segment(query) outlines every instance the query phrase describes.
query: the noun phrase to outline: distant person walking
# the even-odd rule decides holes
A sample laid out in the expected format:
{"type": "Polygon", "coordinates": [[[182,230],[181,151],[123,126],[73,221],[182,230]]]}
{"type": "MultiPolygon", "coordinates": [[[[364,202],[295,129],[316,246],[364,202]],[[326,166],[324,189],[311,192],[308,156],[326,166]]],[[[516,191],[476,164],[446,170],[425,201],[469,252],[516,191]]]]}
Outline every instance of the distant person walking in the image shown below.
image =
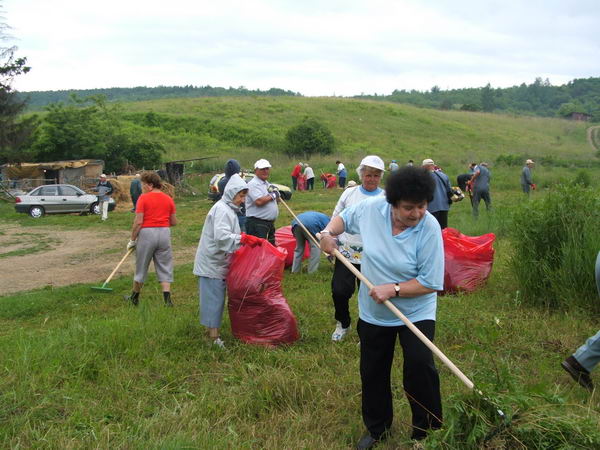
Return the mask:
{"type": "Polygon", "coordinates": [[[407,166],[411,167],[414,166],[414,162],[411,158],[410,161],[409,159],[406,165],[407,166]]]}
{"type": "Polygon", "coordinates": [[[246,212],[246,232],[251,235],[266,239],[275,247],[275,232],[274,223],[278,216],[279,211],[277,203],[280,201],[279,193],[268,180],[270,173],[271,164],[265,159],[259,159],[254,163],[255,174],[254,178],[248,182],[248,193],[245,200],[246,212]]]}
{"type": "Polygon", "coordinates": [[[340,188],[345,188],[347,175],[347,171],[344,165],[340,160],[336,161],[337,167],[338,184],[340,188]]]}
{"type": "Polygon", "coordinates": [[[487,212],[491,212],[490,184],[491,174],[488,167],[488,163],[483,162],[476,166],[470,181],[472,190],[472,212],[474,218],[478,218],[478,209],[480,201],[483,199],[485,203],[487,212]]]}
{"type": "Polygon", "coordinates": [[[314,238],[329,222],[330,218],[325,214],[314,211],[307,211],[298,215],[292,222],[292,232],[296,240],[296,244],[291,272],[296,273],[300,272],[306,244],[308,242],[310,249],[310,254],[308,262],[308,273],[313,273],[319,268],[320,256],[321,251],[316,239],[311,239],[300,225],[299,221],[314,238]]]}
{"type": "Polygon", "coordinates": [[[443,173],[441,169],[436,170],[434,161],[429,158],[422,161],[422,166],[429,171],[435,183],[435,188],[433,200],[428,203],[427,209],[437,220],[442,230],[448,226],[448,214],[450,207],[450,202],[449,198],[452,194],[452,190],[448,176],[443,173]]]}
{"type": "Polygon", "coordinates": [[[300,161],[299,163],[295,165],[291,173],[292,182],[292,186],[293,190],[297,190],[298,182],[298,177],[300,176],[302,169],[303,164],[300,161]]]}
{"type": "Polygon", "coordinates": [[[98,194],[99,205],[101,213],[101,220],[103,221],[107,220],[108,216],[108,208],[110,199],[113,192],[113,187],[111,183],[107,179],[106,174],[101,174],[100,178],[98,183],[94,189],[98,194]]]}
{"type": "Polygon", "coordinates": [[[397,160],[391,160],[391,162],[389,165],[389,170],[390,172],[394,172],[398,170],[399,170],[399,166],[396,161],[397,160]]]}
{"type": "MultiPolygon", "coordinates": [[[[594,386],[589,373],[600,363],[600,329],[595,335],[589,338],[583,345],[579,347],[575,353],[564,360],[561,365],[571,376],[572,378],[589,391],[594,391],[594,386]]],[[[600,251],[597,256],[595,267],[595,278],[599,297],[600,295],[600,251]]]]}
{"type": "Polygon", "coordinates": [[[164,302],[168,306],[173,306],[171,298],[171,284],[173,280],[173,264],[170,227],[177,225],[175,204],[170,196],[161,191],[162,181],[158,174],[154,172],[144,172],[141,176],[143,194],[139,197],[136,207],[136,214],[132,228],[131,239],[126,248],[136,248],[136,266],[132,292],[128,299],[133,305],[138,306],[140,292],[147,277],[149,264],[153,260],[157,278],[162,288],[164,302]]]}
{"type": "Polygon", "coordinates": [[[536,186],[533,182],[531,170],[533,169],[535,163],[532,159],[527,159],[525,165],[522,170],[521,175],[521,179],[520,179],[523,192],[529,196],[531,190],[535,190],[536,186]]]}
{"type": "Polygon", "coordinates": [[[314,190],[314,181],[315,177],[313,169],[312,169],[308,163],[304,163],[304,170],[303,174],[306,179],[306,184],[307,190],[314,190]]]}
{"type": "Polygon", "coordinates": [[[138,199],[142,193],[142,187],[140,177],[141,176],[139,173],[135,175],[135,178],[131,181],[130,188],[130,194],[132,201],[133,209],[130,211],[135,212],[136,205],[138,199]]]}

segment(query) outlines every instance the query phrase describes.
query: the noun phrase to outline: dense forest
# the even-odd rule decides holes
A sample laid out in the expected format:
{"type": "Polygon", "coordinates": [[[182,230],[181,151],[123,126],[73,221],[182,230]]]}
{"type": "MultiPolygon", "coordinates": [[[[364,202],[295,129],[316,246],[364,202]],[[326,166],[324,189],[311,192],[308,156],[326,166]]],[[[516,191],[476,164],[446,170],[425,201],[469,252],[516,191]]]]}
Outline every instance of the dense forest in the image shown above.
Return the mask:
{"type": "Polygon", "coordinates": [[[114,101],[126,102],[174,98],[245,96],[300,96],[301,94],[292,91],[275,88],[264,90],[251,90],[242,86],[237,88],[229,87],[229,88],[206,86],[169,86],[121,88],[113,88],[78,90],[40,91],[20,92],[22,100],[26,100],[31,110],[41,109],[50,103],[67,102],[72,95],[82,98],[102,96],[109,102],[114,101]]]}
{"type": "Polygon", "coordinates": [[[600,78],[596,78],[576,79],[564,85],[556,86],[551,85],[548,79],[544,80],[537,78],[531,85],[524,84],[507,88],[492,88],[489,84],[481,88],[467,88],[447,90],[443,90],[436,86],[425,92],[418,91],[394,90],[391,95],[360,95],[355,98],[379,100],[410,104],[422,107],[442,109],[459,109],[472,111],[499,112],[535,115],[546,117],[569,117],[573,112],[589,114],[591,121],[600,122],[600,78]]]}

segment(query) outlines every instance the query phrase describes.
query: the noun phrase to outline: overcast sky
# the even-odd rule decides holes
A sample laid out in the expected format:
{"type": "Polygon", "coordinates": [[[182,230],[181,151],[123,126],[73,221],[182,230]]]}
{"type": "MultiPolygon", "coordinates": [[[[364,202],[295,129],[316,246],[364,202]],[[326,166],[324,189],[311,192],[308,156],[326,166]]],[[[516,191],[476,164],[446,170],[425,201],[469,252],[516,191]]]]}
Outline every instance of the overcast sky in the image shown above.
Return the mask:
{"type": "Polygon", "coordinates": [[[14,86],[21,91],[170,85],[182,85],[289,89],[309,96],[354,95],[365,93],[389,94],[395,89],[429,90],[435,84],[443,89],[482,86],[504,87],[533,82],[536,77],[548,78],[554,86],[573,79],[600,76],[600,0],[497,1],[475,0],[367,0],[211,0],[0,0],[5,23],[12,26],[10,43],[19,46],[18,55],[27,57],[31,72],[16,79],[14,86]]]}

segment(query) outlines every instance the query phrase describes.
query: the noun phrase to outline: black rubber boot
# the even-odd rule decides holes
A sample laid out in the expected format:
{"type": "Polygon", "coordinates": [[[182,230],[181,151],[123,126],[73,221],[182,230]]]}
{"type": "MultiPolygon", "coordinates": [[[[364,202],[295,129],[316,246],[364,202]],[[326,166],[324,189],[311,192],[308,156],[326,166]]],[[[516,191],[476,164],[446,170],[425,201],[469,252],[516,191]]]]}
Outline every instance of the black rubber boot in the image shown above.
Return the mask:
{"type": "Polygon", "coordinates": [[[167,291],[164,291],[163,294],[164,301],[166,306],[171,307],[175,306],[174,305],[172,302],[171,297],[171,293],[167,291]]]}
{"type": "Polygon", "coordinates": [[[138,292],[132,292],[131,295],[127,296],[125,296],[125,300],[129,302],[134,306],[138,306],[139,302],[139,297],[140,293],[138,292]]]}

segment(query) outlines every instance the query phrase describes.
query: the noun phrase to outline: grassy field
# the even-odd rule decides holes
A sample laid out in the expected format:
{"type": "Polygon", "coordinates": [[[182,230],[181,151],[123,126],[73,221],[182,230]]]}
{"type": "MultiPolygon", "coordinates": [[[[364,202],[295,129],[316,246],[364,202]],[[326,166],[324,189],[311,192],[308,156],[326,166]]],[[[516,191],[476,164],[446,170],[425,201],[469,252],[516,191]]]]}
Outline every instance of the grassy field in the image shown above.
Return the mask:
{"type": "MultiPolygon", "coordinates": [[[[112,281],[113,294],[101,294],[83,284],[25,292],[0,298],[0,446],[7,448],[349,448],[362,436],[357,336],[354,330],[345,341],[335,344],[329,340],[335,324],[329,288],[332,268],[324,258],[317,274],[284,275],[283,292],[298,320],[301,337],[295,345],[271,350],[234,341],[226,313],[222,332],[227,348],[224,352],[211,346],[198,322],[197,282],[188,263],[176,267],[173,309],[163,308],[160,290],[153,275],[143,291],[140,308],[129,307],[121,297],[130,290],[130,276],[112,281]]],[[[472,219],[468,199],[451,207],[448,224],[471,236],[494,231],[497,237],[494,267],[488,286],[473,294],[440,297],[436,345],[512,419],[506,428],[494,427],[492,413],[474,402],[463,384],[439,363],[446,426],[423,443],[428,448],[598,448],[600,444],[600,399],[577,386],[558,364],[598,328],[598,318],[581,309],[556,312],[525,306],[510,268],[512,216],[528,204],[518,186],[520,167],[492,167],[493,213],[487,214],[482,204],[478,222],[472,219]]],[[[333,172],[335,157],[342,156],[348,167],[355,168],[364,153],[379,153],[388,160],[436,158],[453,179],[470,160],[494,159],[498,153],[516,153],[535,158],[552,153],[558,158],[585,162],[590,156],[583,125],[563,121],[422,110],[405,106],[337,99],[241,99],[233,98],[150,102],[127,105],[128,110],[189,114],[234,123],[258,123],[277,133],[308,112],[326,121],[340,141],[340,154],[314,160],[314,167],[333,172]]],[[[175,244],[196,247],[205,215],[212,204],[203,196],[210,174],[194,175],[188,181],[200,195],[177,198],[179,225],[173,229],[175,244]]],[[[107,223],[68,216],[48,216],[38,221],[13,212],[10,204],[0,203],[0,224],[18,224],[29,234],[39,225],[68,229],[129,229],[132,215],[115,211],[107,223]]],[[[395,393],[393,438],[379,448],[409,448],[410,413],[401,386],[401,355],[398,351],[393,371],[395,393]]],[[[237,147],[226,153],[219,143],[218,161],[237,155],[245,166],[264,155],[275,163],[274,181],[288,183],[292,161],[277,153],[237,147]]],[[[317,188],[314,193],[295,193],[289,204],[296,213],[312,209],[330,214],[341,191],[317,188]]],[[[534,172],[541,197],[559,181],[574,177],[577,169],[542,165],[534,172]]],[[[201,156],[217,150],[195,146],[197,135],[185,141],[174,135],[168,157],[201,156]]],[[[292,217],[281,207],[277,226],[288,225],[292,217]]],[[[592,184],[597,185],[598,169],[589,169],[592,184]]],[[[352,302],[353,324],[357,316],[356,301],[352,302]]]]}

